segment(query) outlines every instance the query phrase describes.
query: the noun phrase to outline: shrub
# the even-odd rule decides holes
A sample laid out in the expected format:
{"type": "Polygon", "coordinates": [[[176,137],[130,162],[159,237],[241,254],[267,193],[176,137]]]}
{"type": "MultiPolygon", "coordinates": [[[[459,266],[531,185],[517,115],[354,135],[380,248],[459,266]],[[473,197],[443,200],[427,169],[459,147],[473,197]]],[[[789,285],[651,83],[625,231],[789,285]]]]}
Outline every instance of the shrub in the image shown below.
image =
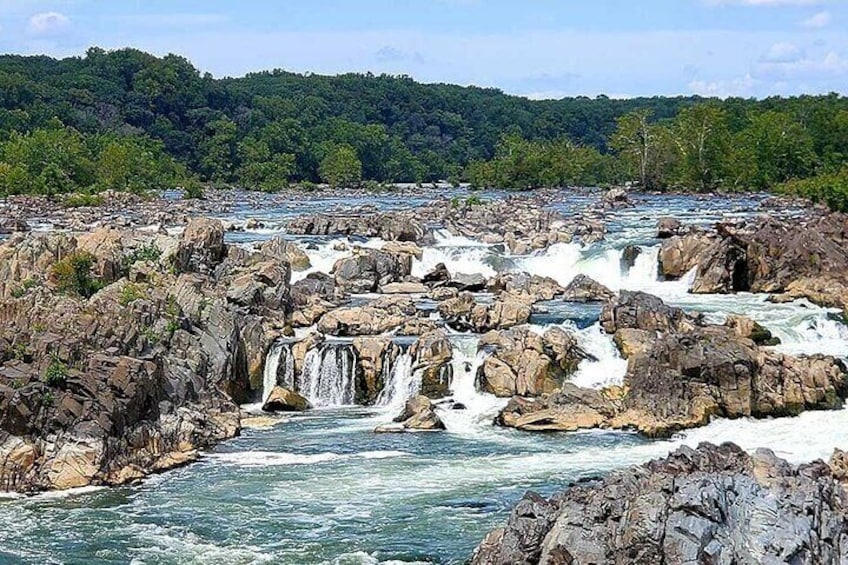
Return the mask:
{"type": "Polygon", "coordinates": [[[141,288],[137,284],[129,283],[122,288],[118,300],[119,304],[126,306],[139,299],[143,298],[144,294],[141,288]]]}
{"type": "Polygon", "coordinates": [[[848,166],[837,173],[820,175],[806,179],[796,180],[791,180],[779,186],[777,190],[780,193],[807,198],[815,202],[825,203],[831,210],[848,212],[848,166]]]}
{"type": "Polygon", "coordinates": [[[155,262],[162,256],[162,250],[158,248],[153,242],[147,244],[135,249],[129,254],[124,256],[122,260],[122,268],[125,274],[128,273],[130,268],[138,261],[150,261],[155,262]]]}
{"type": "Polygon", "coordinates": [[[68,367],[57,358],[54,358],[48,366],[45,372],[44,379],[45,384],[52,387],[63,387],[66,383],[68,375],[68,367]]]}
{"type": "Polygon", "coordinates": [[[99,194],[75,193],[65,197],[62,202],[62,205],[66,208],[91,207],[95,207],[103,205],[105,199],[99,194]]]}
{"type": "Polygon", "coordinates": [[[484,204],[484,201],[478,195],[474,194],[466,198],[465,202],[466,206],[473,206],[477,205],[478,206],[484,204]]]}
{"type": "Polygon", "coordinates": [[[204,193],[203,188],[200,182],[194,179],[190,179],[192,180],[187,181],[183,187],[183,199],[204,199],[204,193]]]}
{"type": "Polygon", "coordinates": [[[90,297],[103,287],[103,282],[93,278],[91,272],[95,259],[92,254],[85,252],[75,252],[54,264],[51,269],[51,276],[60,292],[74,293],[86,298],[90,297]]]}
{"type": "Polygon", "coordinates": [[[11,292],[11,296],[14,298],[20,298],[24,296],[27,292],[29,290],[37,286],[37,281],[33,278],[27,278],[21,282],[20,286],[15,287],[11,292]]]}

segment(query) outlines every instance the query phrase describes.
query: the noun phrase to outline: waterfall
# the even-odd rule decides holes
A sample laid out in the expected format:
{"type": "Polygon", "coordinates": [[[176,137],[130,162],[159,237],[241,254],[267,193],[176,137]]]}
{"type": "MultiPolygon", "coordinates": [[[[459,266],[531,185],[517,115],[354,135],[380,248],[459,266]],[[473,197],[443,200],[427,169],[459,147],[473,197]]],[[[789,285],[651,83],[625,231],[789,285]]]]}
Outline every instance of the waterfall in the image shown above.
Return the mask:
{"type": "MultiPolygon", "coordinates": [[[[413,360],[408,352],[402,352],[388,370],[388,376],[384,380],[385,384],[377,399],[375,405],[384,409],[387,414],[396,415],[401,412],[407,400],[418,394],[421,386],[421,371],[413,371],[413,360]]],[[[384,370],[389,365],[385,363],[384,370]]]]}
{"type": "Polygon", "coordinates": [[[595,358],[581,361],[576,371],[568,381],[580,387],[598,389],[613,385],[622,386],[627,369],[627,361],[622,358],[611,336],[606,334],[598,323],[583,329],[578,329],[573,323],[567,322],[562,326],[577,337],[579,345],[595,358]]]}
{"type": "Polygon", "coordinates": [[[451,394],[456,407],[460,404],[465,408],[440,410],[439,414],[449,431],[457,434],[481,436],[491,436],[495,434],[491,421],[505,405],[507,400],[477,390],[477,372],[490,353],[484,350],[478,351],[479,338],[475,336],[456,336],[452,341],[453,347],[451,394]]]}
{"type": "Polygon", "coordinates": [[[303,370],[299,380],[298,392],[308,399],[313,406],[320,407],[352,405],[355,399],[355,375],[356,357],[352,347],[344,344],[326,344],[326,343],[307,352],[304,361],[303,370]]]}
{"type": "Polygon", "coordinates": [[[278,385],[290,389],[294,389],[294,360],[291,348],[291,344],[276,340],[270,349],[266,357],[263,373],[263,381],[262,402],[264,403],[270,395],[274,387],[278,385]],[[282,359],[283,365],[283,372],[280,376],[280,363],[282,359]]]}

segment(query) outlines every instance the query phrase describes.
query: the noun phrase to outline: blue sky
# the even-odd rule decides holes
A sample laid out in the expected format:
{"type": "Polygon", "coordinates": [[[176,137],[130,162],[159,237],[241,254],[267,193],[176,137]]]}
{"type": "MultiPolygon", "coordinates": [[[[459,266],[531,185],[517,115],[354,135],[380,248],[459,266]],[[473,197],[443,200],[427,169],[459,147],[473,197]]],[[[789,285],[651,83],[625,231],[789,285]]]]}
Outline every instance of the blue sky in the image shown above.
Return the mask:
{"type": "Polygon", "coordinates": [[[28,54],[79,55],[91,44],[107,48],[132,46],[159,54],[174,52],[188,57],[196,66],[217,76],[239,76],[251,71],[275,68],[331,74],[352,71],[405,74],[425,82],[445,82],[499,87],[507,92],[538,98],[604,94],[616,96],[693,94],[736,96],[837,92],[848,93],[848,0],[296,0],[186,1],[142,0],[0,0],[0,52],[28,54]]]}

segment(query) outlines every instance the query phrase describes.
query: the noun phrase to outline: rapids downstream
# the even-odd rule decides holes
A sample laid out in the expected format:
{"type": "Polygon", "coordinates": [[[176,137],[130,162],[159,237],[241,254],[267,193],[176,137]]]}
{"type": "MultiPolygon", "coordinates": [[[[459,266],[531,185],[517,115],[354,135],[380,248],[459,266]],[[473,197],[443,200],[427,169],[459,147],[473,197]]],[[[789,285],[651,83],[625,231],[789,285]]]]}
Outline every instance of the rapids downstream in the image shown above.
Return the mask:
{"type": "MultiPolygon", "coordinates": [[[[531,434],[491,426],[492,418],[507,401],[476,391],[475,376],[487,353],[477,351],[478,335],[454,333],[452,399],[467,409],[440,411],[448,432],[439,434],[374,434],[373,428],[397,415],[406,400],[417,393],[422,382],[402,338],[397,338],[404,352],[383,367],[386,385],[373,408],[353,407],[355,351],[349,340],[333,338],[307,353],[301,375],[295,375],[291,338],[276,341],[266,358],[263,397],[277,384],[297,390],[317,408],[306,413],[285,416],[273,426],[245,429],[241,436],[207,453],[198,463],[148,479],[138,486],[61,493],[0,501],[0,563],[306,563],[463,563],[486,532],[496,526],[528,488],[547,496],[572,481],[661,456],[682,444],[733,441],[745,449],[768,447],[793,463],[828,457],[834,447],[844,443],[848,410],[803,413],[800,417],[758,421],[717,421],[661,441],[650,441],[631,433],[598,431],[564,434],[531,434]]],[[[590,246],[561,243],[530,256],[511,256],[502,247],[440,232],[412,269],[418,277],[443,262],[451,273],[492,275],[511,270],[552,277],[564,286],[582,272],[614,290],[645,290],[670,304],[705,313],[710,321],[720,322],[731,312],[748,315],[781,339],[780,351],[848,356],[848,330],[832,311],[803,301],[773,305],[762,294],[689,295],[690,277],[672,282],[657,281],[656,218],[670,215],[690,224],[704,224],[759,213],[760,197],[698,199],[684,196],[639,196],[636,207],[613,211],[605,240],[590,246]],[[627,245],[640,246],[641,252],[628,270],[621,255],[627,245]]],[[[620,383],[627,367],[609,336],[600,331],[597,306],[549,302],[530,321],[540,333],[552,325],[576,329],[581,346],[595,358],[582,362],[572,380],[578,385],[595,388],[620,383]]],[[[240,224],[255,217],[266,227],[231,234],[232,241],[247,245],[280,233],[283,219],[319,206],[315,202],[278,209],[242,209],[223,219],[240,224]]],[[[314,271],[329,272],[334,262],[347,254],[338,243],[380,247],[382,241],[305,237],[298,240],[311,259],[311,270],[293,274],[294,280],[314,271]]],[[[566,216],[590,203],[591,196],[579,195],[555,206],[566,216]]],[[[338,201],[326,205],[342,206],[363,203],[338,201]]]]}

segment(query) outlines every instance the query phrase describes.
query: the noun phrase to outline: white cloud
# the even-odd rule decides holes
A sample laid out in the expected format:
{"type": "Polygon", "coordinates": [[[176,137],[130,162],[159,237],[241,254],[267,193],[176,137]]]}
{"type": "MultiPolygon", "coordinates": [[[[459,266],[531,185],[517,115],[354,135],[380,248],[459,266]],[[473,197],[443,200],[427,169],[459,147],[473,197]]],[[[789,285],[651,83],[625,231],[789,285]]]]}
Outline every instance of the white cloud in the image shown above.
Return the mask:
{"type": "Polygon", "coordinates": [[[821,58],[804,57],[796,60],[776,61],[765,61],[755,66],[754,77],[770,80],[796,80],[833,79],[848,76],[848,60],[835,51],[830,51],[821,58]]]}
{"type": "Polygon", "coordinates": [[[692,93],[703,96],[724,98],[731,97],[749,97],[756,96],[758,88],[761,84],[758,80],[754,79],[750,74],[746,74],[745,76],[728,80],[706,81],[701,80],[691,81],[688,86],[692,93]]]}
{"type": "Polygon", "coordinates": [[[806,19],[801,22],[802,27],[809,29],[819,29],[827,27],[831,23],[832,19],[830,12],[824,11],[815,14],[809,18],[806,19]]]}
{"type": "Polygon", "coordinates": [[[62,13],[52,11],[33,15],[29,20],[28,27],[28,31],[33,34],[40,35],[46,35],[60,32],[68,27],[70,23],[70,19],[62,13]]]}
{"type": "Polygon", "coordinates": [[[770,63],[789,63],[798,61],[804,58],[804,51],[792,43],[786,42],[780,42],[772,45],[768,52],[759,59],[763,62],[770,63]]]}

